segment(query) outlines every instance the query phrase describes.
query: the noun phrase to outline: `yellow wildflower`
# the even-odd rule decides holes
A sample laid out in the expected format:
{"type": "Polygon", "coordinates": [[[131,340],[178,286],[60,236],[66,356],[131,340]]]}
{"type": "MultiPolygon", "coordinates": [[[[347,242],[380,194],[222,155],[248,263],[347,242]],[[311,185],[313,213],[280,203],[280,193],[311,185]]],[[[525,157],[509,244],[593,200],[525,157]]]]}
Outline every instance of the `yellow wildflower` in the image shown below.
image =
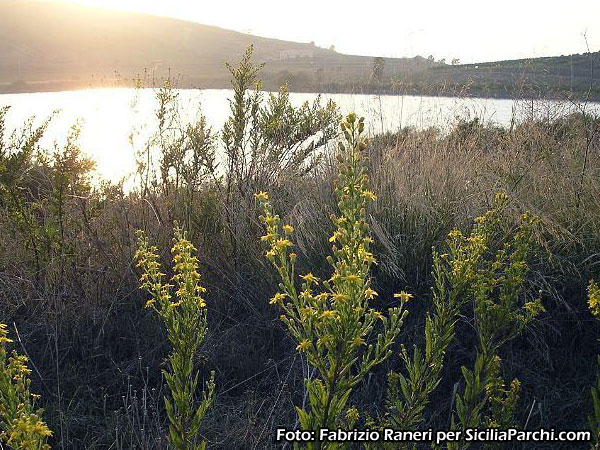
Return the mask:
{"type": "Polygon", "coordinates": [[[283,250],[293,245],[292,242],[286,239],[278,239],[273,245],[275,246],[274,247],[280,250],[283,250]]]}
{"type": "Polygon", "coordinates": [[[337,314],[335,311],[331,310],[327,310],[322,313],[321,318],[324,319],[334,318],[338,315],[337,314]]]}
{"type": "Polygon", "coordinates": [[[254,195],[255,199],[259,201],[268,201],[269,199],[269,197],[267,193],[263,191],[260,192],[254,195]]]}
{"type": "Polygon", "coordinates": [[[312,273],[309,273],[300,277],[305,281],[309,283],[318,283],[318,278],[313,275],[312,273]]]}
{"type": "Polygon", "coordinates": [[[455,229],[455,230],[450,231],[448,234],[448,238],[451,240],[457,239],[461,237],[462,237],[462,233],[458,230],[455,229]]]}
{"type": "Polygon", "coordinates": [[[299,297],[306,302],[312,301],[313,300],[313,296],[311,290],[309,289],[305,289],[300,292],[299,297]]]}
{"type": "Polygon", "coordinates": [[[315,296],[315,300],[320,301],[326,301],[328,298],[330,293],[324,292],[315,296]]]}
{"type": "Polygon", "coordinates": [[[263,222],[268,225],[272,225],[277,224],[279,220],[279,216],[277,215],[269,215],[263,219],[263,222]]]}
{"type": "Polygon", "coordinates": [[[341,302],[347,299],[349,297],[345,294],[339,293],[337,293],[333,295],[333,300],[337,302],[341,302]]]}
{"type": "Polygon", "coordinates": [[[288,235],[293,233],[294,232],[294,228],[290,225],[286,224],[285,226],[284,224],[282,228],[285,233],[288,234],[288,235]]]}
{"type": "Polygon", "coordinates": [[[372,311],[373,315],[374,313],[375,318],[381,320],[381,321],[385,321],[385,317],[379,311],[373,310],[372,311]]]}
{"type": "Polygon", "coordinates": [[[345,280],[349,282],[358,284],[361,280],[359,276],[355,274],[352,274],[345,276],[345,280]]]}
{"type": "Polygon", "coordinates": [[[301,351],[305,351],[309,349],[310,348],[310,344],[309,340],[305,339],[297,345],[296,350],[301,351]]]}
{"type": "Polygon", "coordinates": [[[377,262],[372,253],[366,252],[363,257],[364,261],[368,263],[376,264],[377,262]]]}
{"type": "Polygon", "coordinates": [[[272,305],[281,303],[285,297],[285,295],[279,292],[278,292],[270,299],[269,304],[271,304],[272,305]]]}
{"type": "Polygon", "coordinates": [[[277,237],[275,233],[269,233],[260,237],[260,240],[264,242],[267,241],[271,241],[275,239],[277,237]]]}
{"type": "Polygon", "coordinates": [[[301,316],[308,318],[311,317],[315,315],[315,311],[314,308],[310,307],[303,307],[305,308],[300,308],[300,312],[301,316]]]}
{"type": "Polygon", "coordinates": [[[341,236],[341,232],[339,231],[335,231],[331,237],[329,238],[329,242],[334,242],[340,238],[341,236]]]}
{"type": "Polygon", "coordinates": [[[594,316],[600,317],[600,287],[592,279],[588,286],[588,304],[591,311],[594,316]]]}
{"type": "Polygon", "coordinates": [[[413,298],[413,295],[404,291],[399,292],[401,293],[396,293],[394,294],[394,298],[399,298],[402,302],[406,302],[412,298],[413,298]]]}
{"type": "Polygon", "coordinates": [[[168,304],[168,308],[170,309],[174,309],[178,307],[182,304],[182,303],[181,299],[180,301],[172,302],[168,304]]]}
{"type": "Polygon", "coordinates": [[[373,201],[376,200],[376,195],[372,192],[368,190],[365,190],[361,192],[361,196],[368,199],[373,201]]]}
{"type": "Polygon", "coordinates": [[[320,346],[324,346],[331,345],[332,343],[332,339],[333,339],[331,335],[326,335],[324,336],[323,336],[317,340],[317,345],[320,346]]]}
{"type": "Polygon", "coordinates": [[[352,342],[352,345],[356,347],[358,347],[364,344],[364,340],[361,337],[357,336],[357,338],[356,336],[352,342]]]}
{"type": "Polygon", "coordinates": [[[377,292],[370,288],[369,288],[365,290],[364,294],[366,299],[372,299],[376,296],[378,295],[377,292]]]}

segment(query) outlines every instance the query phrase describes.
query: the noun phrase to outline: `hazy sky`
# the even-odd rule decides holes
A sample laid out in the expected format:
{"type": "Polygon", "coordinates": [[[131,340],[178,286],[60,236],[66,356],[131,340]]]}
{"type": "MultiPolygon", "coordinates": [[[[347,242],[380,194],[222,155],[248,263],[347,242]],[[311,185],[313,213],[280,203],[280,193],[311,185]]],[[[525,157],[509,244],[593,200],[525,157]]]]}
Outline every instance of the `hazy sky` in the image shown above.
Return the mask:
{"type": "Polygon", "coordinates": [[[318,0],[284,1],[254,0],[240,1],[218,0],[66,0],[70,2],[143,12],[180,18],[264,36],[303,42],[314,41],[317,45],[328,47],[333,44],[338,51],[345,53],[388,56],[409,56],[433,54],[436,59],[459,57],[462,63],[537,56],[548,56],[586,52],[586,45],[582,33],[586,33],[591,52],[600,50],[600,0],[505,0],[501,1],[469,0],[440,1],[422,0],[408,1],[394,0],[344,1],[318,0]]]}

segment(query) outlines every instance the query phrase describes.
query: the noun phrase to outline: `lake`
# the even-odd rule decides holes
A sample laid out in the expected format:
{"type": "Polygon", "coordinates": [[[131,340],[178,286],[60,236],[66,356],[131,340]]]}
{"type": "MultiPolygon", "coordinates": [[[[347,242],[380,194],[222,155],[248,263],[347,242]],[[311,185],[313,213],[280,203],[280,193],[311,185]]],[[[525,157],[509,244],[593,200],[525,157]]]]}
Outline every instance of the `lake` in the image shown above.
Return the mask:
{"type": "MultiPolygon", "coordinates": [[[[0,95],[0,106],[11,105],[7,118],[8,131],[20,128],[26,119],[35,116],[34,123],[39,123],[55,111],[59,111],[52,121],[47,134],[42,143],[50,148],[63,144],[72,125],[79,123],[81,127],[81,149],[96,162],[98,172],[103,178],[116,181],[131,174],[135,168],[135,150],[141,148],[156,126],[155,110],[156,106],[155,91],[151,89],[139,89],[118,88],[114,89],[94,89],[73,91],[0,95]]],[[[477,117],[484,121],[506,126],[510,124],[513,117],[518,120],[525,114],[563,114],[574,109],[572,104],[556,102],[516,102],[512,100],[469,98],[342,94],[322,95],[323,103],[330,99],[335,100],[343,114],[353,111],[366,117],[367,131],[372,134],[412,126],[420,129],[434,126],[444,129],[461,118],[470,119],[477,117]]],[[[232,90],[178,90],[184,120],[194,120],[201,110],[216,131],[222,126],[229,114],[229,100],[232,90]]],[[[289,95],[293,104],[298,105],[307,100],[312,101],[317,94],[293,93],[289,95]]],[[[595,104],[591,107],[596,112],[600,111],[600,104],[595,104]]]]}

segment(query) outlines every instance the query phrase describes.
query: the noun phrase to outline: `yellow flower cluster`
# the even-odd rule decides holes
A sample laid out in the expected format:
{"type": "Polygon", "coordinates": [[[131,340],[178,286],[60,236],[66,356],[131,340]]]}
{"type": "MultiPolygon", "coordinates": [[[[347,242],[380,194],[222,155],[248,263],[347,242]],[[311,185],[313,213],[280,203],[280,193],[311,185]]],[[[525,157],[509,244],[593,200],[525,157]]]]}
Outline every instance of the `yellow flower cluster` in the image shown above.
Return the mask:
{"type": "Polygon", "coordinates": [[[0,352],[5,352],[4,346],[7,344],[14,342],[9,338],[8,339],[8,334],[6,330],[7,326],[5,324],[1,323],[0,324],[0,352]]]}
{"type": "MultiPolygon", "coordinates": [[[[14,420],[9,431],[3,434],[7,444],[12,448],[27,450],[51,449],[49,445],[43,443],[47,437],[53,435],[47,426],[36,414],[23,412],[18,418],[14,420]]],[[[19,409],[25,409],[22,404],[19,409]]]]}
{"type": "Polygon", "coordinates": [[[297,345],[296,350],[301,351],[305,351],[309,349],[311,345],[309,341],[310,340],[305,339],[297,345]]]}
{"type": "Polygon", "coordinates": [[[267,202],[269,199],[269,197],[267,193],[263,191],[260,192],[254,195],[256,200],[260,202],[267,202]]]}
{"type": "Polygon", "coordinates": [[[9,447],[17,449],[46,450],[50,448],[45,442],[47,437],[51,436],[51,432],[41,418],[42,411],[35,409],[35,400],[39,397],[29,391],[30,381],[29,376],[31,371],[27,366],[27,358],[14,352],[9,358],[6,346],[12,342],[8,335],[5,324],[0,323],[0,400],[0,423],[5,423],[0,430],[0,442],[6,443],[9,447]]]}
{"type": "Polygon", "coordinates": [[[324,319],[335,319],[337,316],[338,315],[336,311],[330,310],[326,310],[321,314],[321,318],[324,319]]]}
{"type": "Polygon", "coordinates": [[[140,277],[141,288],[150,292],[151,298],[146,302],[146,307],[155,309],[159,314],[168,313],[180,306],[185,302],[191,302],[202,308],[207,305],[201,295],[207,291],[200,283],[200,276],[198,272],[198,262],[197,257],[191,254],[197,250],[180,230],[176,230],[177,236],[172,248],[174,274],[171,280],[173,284],[163,282],[165,275],[162,271],[158,259],[158,249],[154,246],[149,246],[147,238],[140,230],[138,234],[138,248],[135,254],[137,264],[143,271],[140,277]],[[173,293],[177,300],[173,301],[172,289],[175,284],[179,288],[173,293]]]}
{"type": "Polygon", "coordinates": [[[271,299],[268,303],[272,305],[277,304],[282,304],[283,300],[285,299],[285,295],[279,292],[277,292],[271,299]]]}
{"type": "Polygon", "coordinates": [[[375,201],[377,197],[376,196],[373,192],[367,190],[363,190],[360,195],[363,197],[372,201],[375,201]]]}
{"type": "Polygon", "coordinates": [[[307,273],[309,274],[302,275],[301,278],[308,283],[318,283],[319,279],[312,274],[313,273],[307,273]]]}
{"type": "Polygon", "coordinates": [[[588,286],[588,303],[590,310],[595,317],[600,317],[600,286],[592,280],[588,286]]]}

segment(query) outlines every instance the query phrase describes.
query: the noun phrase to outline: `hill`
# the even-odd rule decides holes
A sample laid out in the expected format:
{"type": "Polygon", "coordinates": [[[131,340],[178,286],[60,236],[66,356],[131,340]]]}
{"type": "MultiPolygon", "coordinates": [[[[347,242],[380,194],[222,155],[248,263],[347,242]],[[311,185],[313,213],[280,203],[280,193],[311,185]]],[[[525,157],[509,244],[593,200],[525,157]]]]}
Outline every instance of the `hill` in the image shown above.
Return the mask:
{"type": "MultiPolygon", "coordinates": [[[[180,87],[220,88],[229,86],[229,74],[225,66],[225,62],[237,62],[249,44],[254,44],[256,60],[267,63],[263,74],[267,87],[290,80],[293,88],[312,87],[313,83],[346,83],[352,80],[368,80],[373,68],[374,58],[341,54],[309,44],[265,38],[196,23],[135,13],[126,13],[61,3],[14,0],[2,0],[0,4],[0,91],[53,89],[107,85],[129,81],[146,70],[158,79],[168,74],[181,75],[180,87]]],[[[398,72],[420,71],[434,64],[422,58],[386,60],[387,67],[398,72]]]]}
{"type": "Polygon", "coordinates": [[[230,77],[224,63],[238,61],[247,46],[253,43],[255,60],[266,63],[261,76],[266,89],[273,90],[287,82],[292,91],[395,93],[437,95],[465,95],[499,97],[560,97],[574,92],[600,100],[600,53],[462,65],[451,65],[418,56],[411,58],[380,58],[343,54],[308,43],[300,43],[260,37],[197,23],[136,13],[119,12],[64,3],[38,2],[31,0],[0,0],[0,93],[42,91],[98,87],[131,86],[135,77],[144,76],[147,85],[171,75],[176,78],[178,86],[184,88],[228,88],[230,77]]]}
{"type": "Polygon", "coordinates": [[[472,94],[479,93],[503,97],[536,97],[540,96],[561,97],[567,94],[577,94],[600,100],[600,52],[553,57],[532,58],[463,65],[438,65],[432,68],[424,74],[420,81],[426,84],[436,84],[445,83],[446,85],[463,87],[472,94]]]}

